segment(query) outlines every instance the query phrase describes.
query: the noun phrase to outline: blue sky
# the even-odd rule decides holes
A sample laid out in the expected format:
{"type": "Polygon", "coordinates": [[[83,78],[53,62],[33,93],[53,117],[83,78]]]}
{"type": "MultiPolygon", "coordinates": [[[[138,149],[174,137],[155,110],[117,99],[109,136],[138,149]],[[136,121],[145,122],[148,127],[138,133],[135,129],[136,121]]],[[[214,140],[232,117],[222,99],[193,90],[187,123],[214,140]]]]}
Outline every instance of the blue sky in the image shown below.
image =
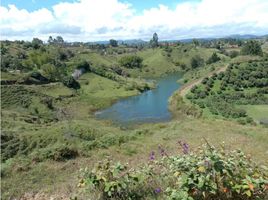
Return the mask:
{"type": "MultiPolygon", "coordinates": [[[[10,4],[14,4],[17,8],[21,9],[25,9],[29,11],[32,11],[43,8],[52,9],[52,6],[60,2],[74,2],[77,0],[64,0],[60,1],[54,0],[2,0],[1,4],[6,7],[10,4]]],[[[175,8],[178,3],[181,2],[186,2],[190,0],[125,0],[121,2],[128,2],[132,4],[135,9],[139,12],[141,12],[145,9],[149,9],[153,7],[157,7],[160,3],[161,4],[165,5],[171,8],[175,8]]],[[[200,1],[198,0],[197,0],[195,1],[200,1]]]]}
{"type": "Polygon", "coordinates": [[[1,39],[7,39],[14,40],[19,39],[26,40],[30,40],[34,37],[38,37],[45,40],[50,35],[54,36],[61,35],[68,41],[86,41],[107,40],[111,38],[120,39],[140,39],[149,40],[153,33],[157,32],[161,40],[171,39],[196,38],[207,37],[219,37],[234,34],[253,34],[260,35],[268,33],[268,0],[64,0],[60,1],[50,0],[2,0],[0,8],[0,19],[1,39]]]}
{"type": "Polygon", "coordinates": [[[60,2],[76,2],[73,0],[66,0],[62,1],[50,0],[2,0],[1,2],[2,6],[3,6],[7,7],[9,4],[13,4],[16,5],[17,8],[21,9],[25,9],[29,11],[32,11],[43,8],[51,9],[53,5],[54,5],[60,2]]]}

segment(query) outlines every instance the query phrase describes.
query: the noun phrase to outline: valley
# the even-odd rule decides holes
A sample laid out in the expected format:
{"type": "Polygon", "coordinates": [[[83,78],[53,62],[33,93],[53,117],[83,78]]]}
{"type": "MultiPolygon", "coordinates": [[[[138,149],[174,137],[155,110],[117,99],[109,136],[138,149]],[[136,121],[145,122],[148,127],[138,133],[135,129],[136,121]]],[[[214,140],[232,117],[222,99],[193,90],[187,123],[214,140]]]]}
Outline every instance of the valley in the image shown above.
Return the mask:
{"type": "MultiPolygon", "coordinates": [[[[92,169],[97,163],[107,161],[127,163],[133,171],[141,166],[150,166],[150,155],[163,147],[167,155],[183,155],[179,141],[187,142],[192,152],[197,152],[206,143],[226,150],[241,149],[258,166],[267,165],[268,147],[268,92],[268,60],[267,39],[262,38],[253,40],[236,40],[231,38],[215,39],[206,41],[176,42],[159,42],[155,47],[149,43],[108,45],[82,43],[76,44],[59,41],[44,43],[35,37],[32,42],[18,41],[1,41],[1,159],[2,199],[48,199],[52,197],[56,199],[97,199],[101,191],[88,192],[84,187],[86,178],[81,178],[81,169],[87,168],[92,169]],[[251,41],[259,45],[262,51],[246,51],[251,41]]],[[[155,199],[155,194],[143,192],[145,196],[132,199],[155,199]]],[[[264,180],[267,181],[267,174],[265,170],[260,170],[264,180]]],[[[172,193],[161,193],[160,199],[165,198],[172,193]]],[[[255,187],[267,187],[267,182],[261,183],[255,187]]],[[[159,185],[167,186],[165,181],[159,181],[159,185]]],[[[113,199],[120,199],[116,192],[113,199]]],[[[198,193],[195,199],[200,197],[198,193]]]]}

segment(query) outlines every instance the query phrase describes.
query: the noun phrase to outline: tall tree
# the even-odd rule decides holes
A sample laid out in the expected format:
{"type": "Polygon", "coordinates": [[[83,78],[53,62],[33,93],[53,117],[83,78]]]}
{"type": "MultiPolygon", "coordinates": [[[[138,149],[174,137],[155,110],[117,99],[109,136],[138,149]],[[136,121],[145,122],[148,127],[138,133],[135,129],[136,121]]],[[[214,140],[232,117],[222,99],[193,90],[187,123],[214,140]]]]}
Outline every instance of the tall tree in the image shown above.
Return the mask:
{"type": "Polygon", "coordinates": [[[39,48],[43,45],[43,41],[37,38],[33,38],[32,42],[32,46],[34,49],[38,49],[39,48]]]}
{"type": "Polygon", "coordinates": [[[54,38],[51,36],[49,36],[48,43],[51,44],[55,44],[60,45],[64,44],[64,40],[62,36],[58,36],[55,38],[54,38]]]}
{"type": "Polygon", "coordinates": [[[48,42],[49,44],[53,44],[54,42],[54,40],[52,36],[49,36],[48,42]]]}
{"type": "Polygon", "coordinates": [[[199,40],[195,39],[193,39],[192,42],[193,43],[195,47],[199,46],[200,44],[199,40]]]}
{"type": "Polygon", "coordinates": [[[150,41],[150,45],[153,49],[154,48],[159,46],[158,41],[158,36],[156,32],[155,34],[154,32],[153,37],[150,41]]]}
{"type": "Polygon", "coordinates": [[[113,47],[117,47],[118,46],[118,42],[116,40],[112,39],[109,40],[111,41],[109,41],[111,46],[113,47]]]}
{"type": "Polygon", "coordinates": [[[63,36],[57,36],[56,39],[56,43],[59,44],[63,44],[64,42],[63,38],[61,37],[63,36]]]}

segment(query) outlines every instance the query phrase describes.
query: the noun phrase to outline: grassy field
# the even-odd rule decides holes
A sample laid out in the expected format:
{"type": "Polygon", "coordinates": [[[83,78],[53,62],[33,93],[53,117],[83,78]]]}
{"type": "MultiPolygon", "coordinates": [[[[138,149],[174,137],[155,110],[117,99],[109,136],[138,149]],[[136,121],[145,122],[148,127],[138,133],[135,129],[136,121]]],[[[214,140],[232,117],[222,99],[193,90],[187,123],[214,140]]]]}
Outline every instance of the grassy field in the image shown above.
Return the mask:
{"type": "Polygon", "coordinates": [[[268,118],[268,105],[242,105],[244,106],[239,106],[242,108],[246,110],[249,116],[251,116],[255,121],[259,122],[261,120],[267,120],[268,118]]]}

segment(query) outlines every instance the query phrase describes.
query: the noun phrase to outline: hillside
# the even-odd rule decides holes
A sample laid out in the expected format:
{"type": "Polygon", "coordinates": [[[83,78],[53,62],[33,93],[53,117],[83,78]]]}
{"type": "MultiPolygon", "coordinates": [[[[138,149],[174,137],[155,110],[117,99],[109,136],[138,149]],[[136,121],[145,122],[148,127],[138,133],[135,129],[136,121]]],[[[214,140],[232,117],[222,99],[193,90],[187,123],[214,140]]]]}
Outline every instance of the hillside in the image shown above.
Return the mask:
{"type": "MultiPolygon", "coordinates": [[[[18,198],[25,199],[48,199],[52,197],[56,199],[69,199],[76,196],[81,199],[90,199],[86,190],[77,187],[81,177],[80,169],[87,167],[92,169],[95,164],[109,158],[115,162],[127,163],[134,171],[141,166],[147,166],[149,157],[153,151],[163,147],[169,155],[180,155],[179,140],[187,143],[194,154],[207,141],[218,149],[224,144],[226,152],[230,152],[234,149],[243,149],[247,158],[252,156],[252,170],[256,166],[267,165],[268,148],[267,110],[267,46],[265,41],[262,46],[263,55],[241,54],[243,47],[234,47],[224,40],[213,40],[202,43],[161,43],[155,47],[142,44],[112,46],[107,44],[90,44],[72,45],[67,43],[61,44],[48,44],[18,41],[14,42],[6,41],[1,42],[1,163],[2,199],[18,198]],[[179,81],[184,86],[170,98],[169,108],[174,117],[167,122],[135,124],[128,126],[114,124],[110,121],[98,120],[95,116],[96,112],[108,107],[116,101],[154,89],[157,85],[158,78],[179,71],[184,76],[179,81]]],[[[267,178],[263,169],[263,180],[267,178]]],[[[256,184],[257,189],[265,186],[256,184]]],[[[150,199],[158,198],[149,194],[150,199]]]]}

